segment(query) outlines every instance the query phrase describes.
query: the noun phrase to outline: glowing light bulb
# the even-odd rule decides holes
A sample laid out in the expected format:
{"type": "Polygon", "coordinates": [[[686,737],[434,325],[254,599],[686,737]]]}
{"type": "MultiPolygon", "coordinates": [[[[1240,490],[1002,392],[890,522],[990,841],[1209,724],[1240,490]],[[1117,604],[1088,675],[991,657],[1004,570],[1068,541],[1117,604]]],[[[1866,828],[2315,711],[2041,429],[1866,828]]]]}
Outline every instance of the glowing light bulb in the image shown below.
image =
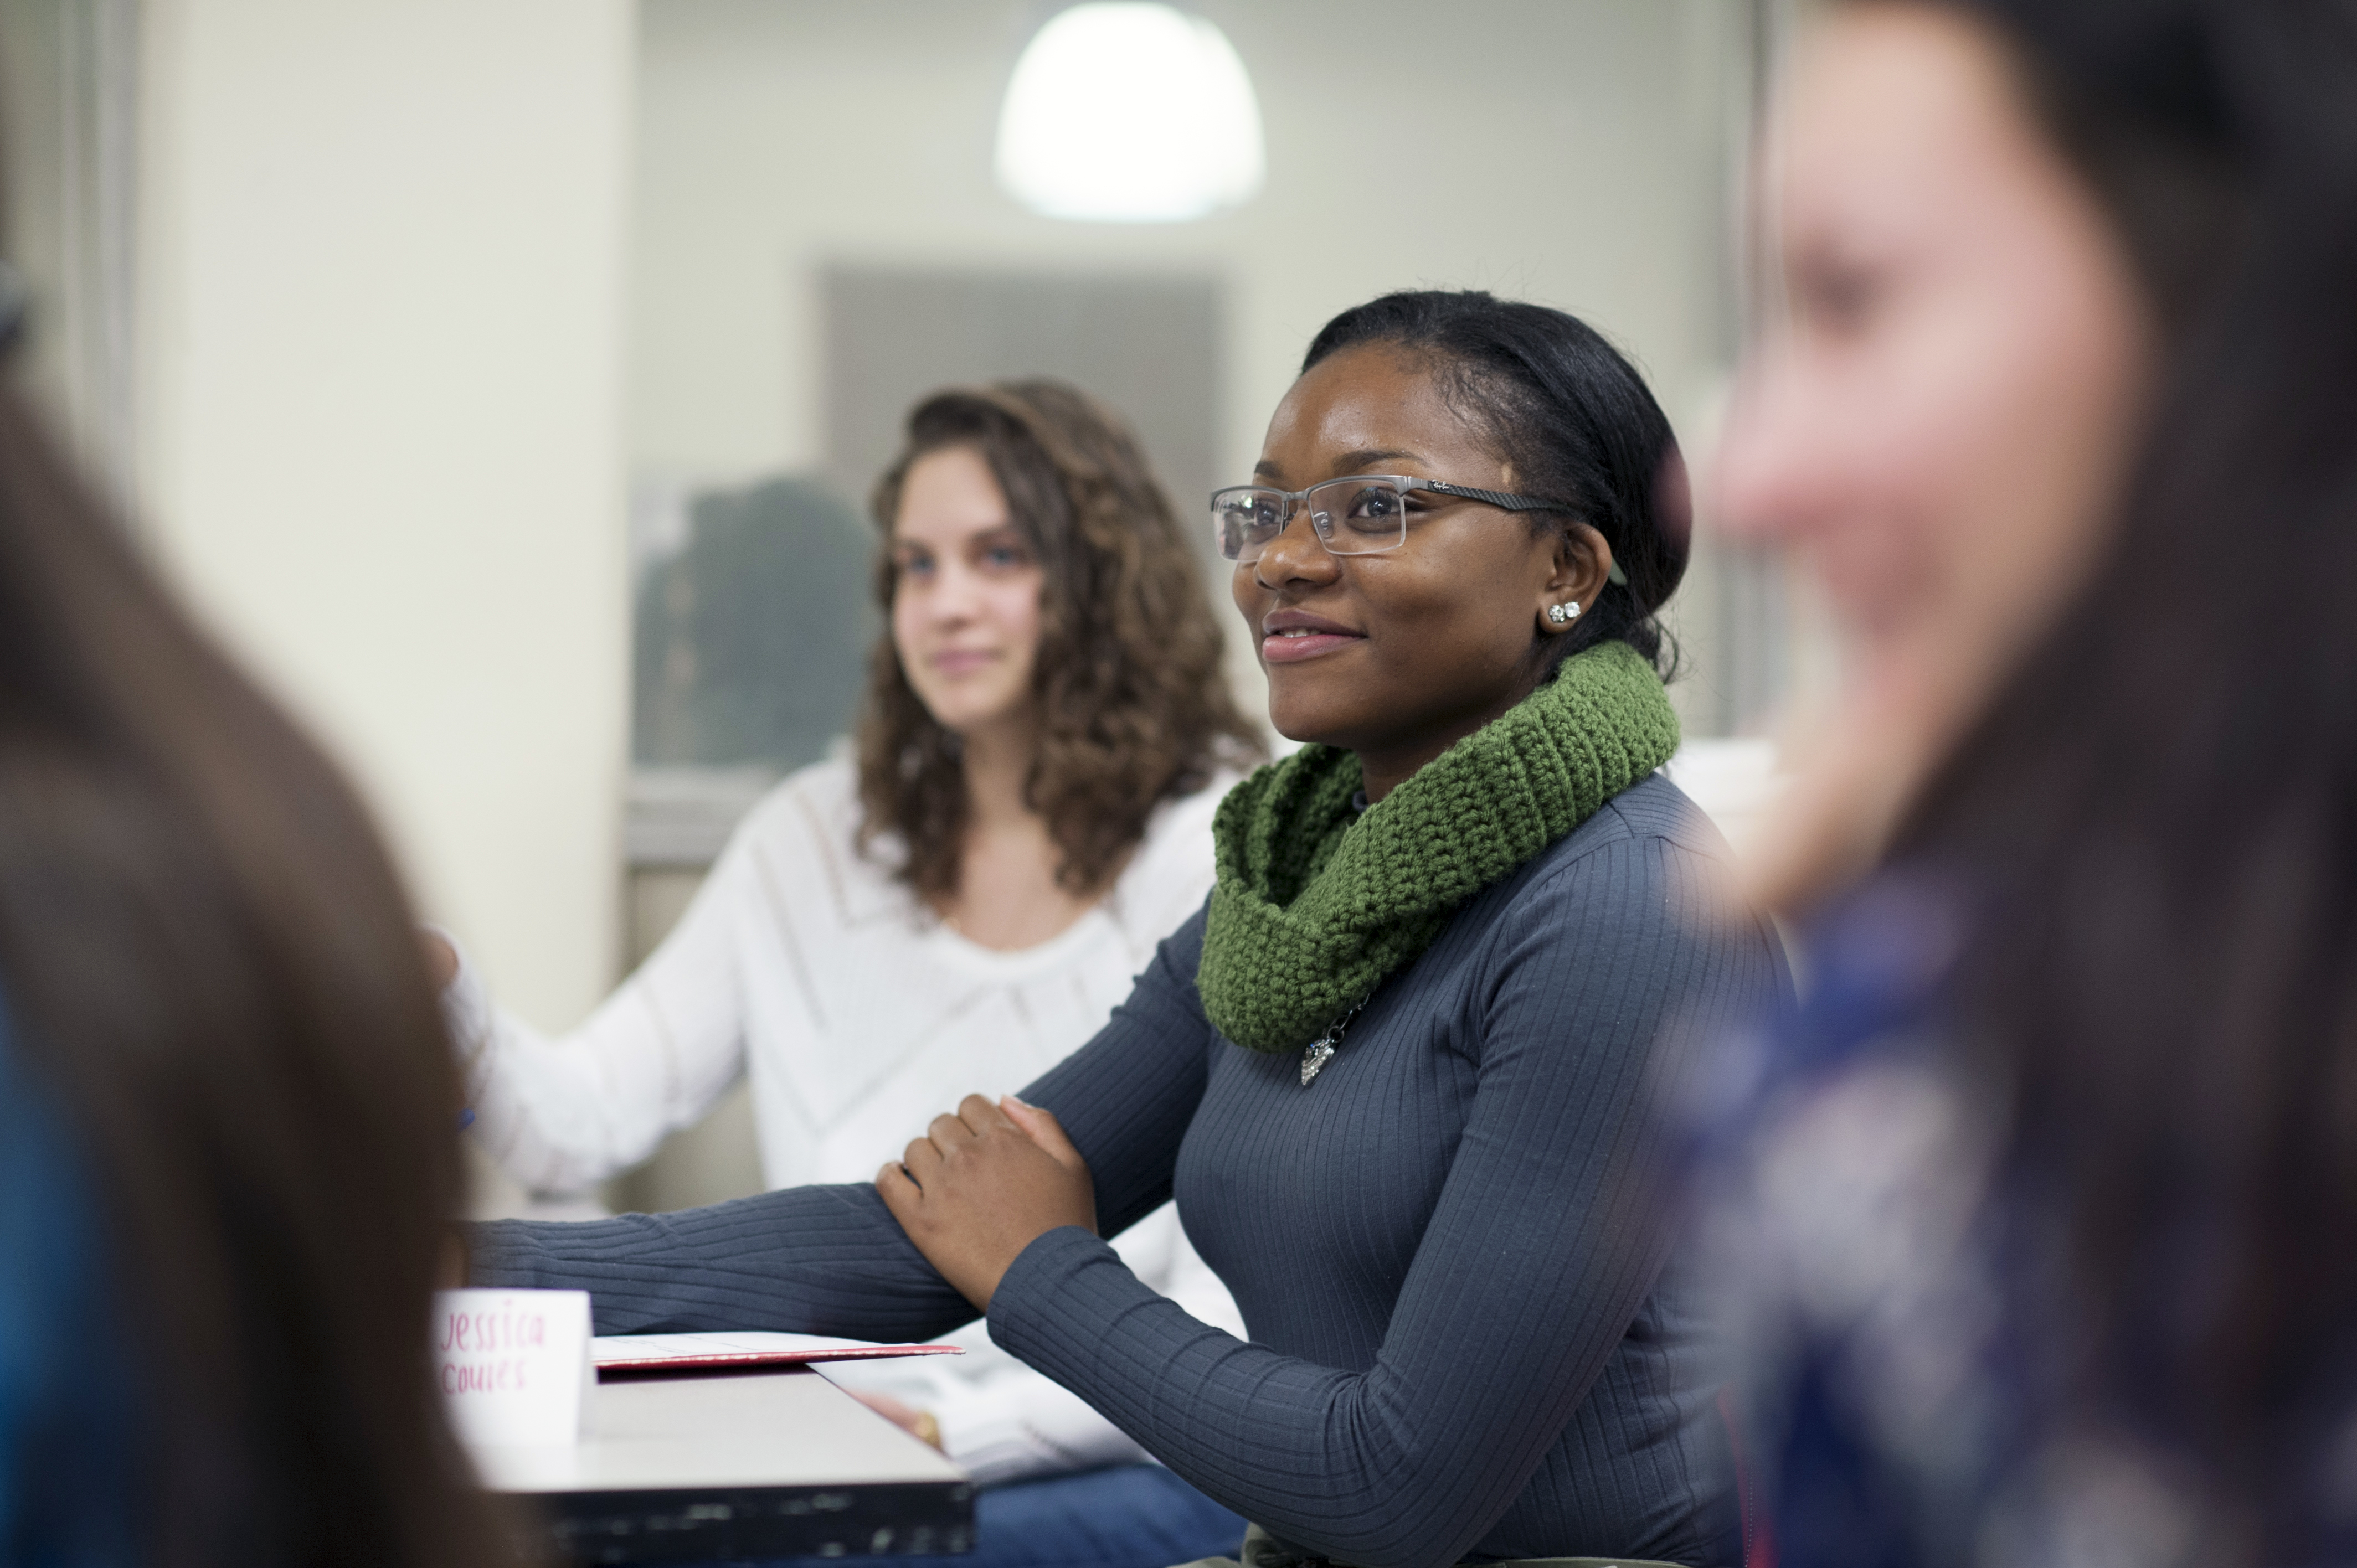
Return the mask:
{"type": "Polygon", "coordinates": [[[998,179],[1012,196],[1038,212],[1060,219],[1109,222],[1180,222],[1243,203],[1257,194],[1265,173],[1262,125],[1253,86],[1241,60],[1216,25],[1168,5],[1134,0],[1097,0],[1061,11],[1033,37],[1016,66],[1002,110],[995,157],[998,179]]]}

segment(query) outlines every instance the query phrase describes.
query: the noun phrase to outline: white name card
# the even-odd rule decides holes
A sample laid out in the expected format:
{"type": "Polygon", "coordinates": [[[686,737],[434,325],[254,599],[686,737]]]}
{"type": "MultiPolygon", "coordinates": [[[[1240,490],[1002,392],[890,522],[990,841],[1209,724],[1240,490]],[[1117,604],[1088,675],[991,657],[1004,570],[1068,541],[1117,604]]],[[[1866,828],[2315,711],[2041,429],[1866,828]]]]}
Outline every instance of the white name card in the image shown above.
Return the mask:
{"type": "Polygon", "coordinates": [[[436,1294],[432,1338],[436,1377],[460,1439],[473,1445],[542,1445],[572,1444],[578,1439],[596,1374],[590,1359],[591,1296],[581,1291],[468,1289],[436,1294]]]}

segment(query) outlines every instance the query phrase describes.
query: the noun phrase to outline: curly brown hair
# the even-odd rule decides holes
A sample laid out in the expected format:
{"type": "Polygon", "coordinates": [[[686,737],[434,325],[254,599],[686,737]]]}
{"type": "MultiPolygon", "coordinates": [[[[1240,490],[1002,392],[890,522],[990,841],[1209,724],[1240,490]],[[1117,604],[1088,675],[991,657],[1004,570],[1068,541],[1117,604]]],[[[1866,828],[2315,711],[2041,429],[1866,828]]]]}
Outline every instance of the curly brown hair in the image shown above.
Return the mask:
{"type": "MultiPolygon", "coordinates": [[[[1076,895],[1101,890],[1141,836],[1158,802],[1201,788],[1221,766],[1256,760],[1265,743],[1236,704],[1221,674],[1222,639],[1194,560],[1170,504],[1125,422],[1103,404],[1061,381],[1029,380],[945,390],[928,396],[909,414],[906,447],[880,478],[870,500],[873,518],[889,545],[907,475],[919,458],[943,449],[968,446],[985,457],[1006,500],[1011,520],[1044,566],[1041,639],[1033,674],[1041,739],[1027,784],[1027,802],[1042,815],[1060,856],[1056,881],[1076,895]]],[[[888,627],[875,647],[858,732],[863,846],[888,832],[904,847],[897,875],[929,900],[955,894],[969,811],[958,736],[937,721],[909,685],[888,629],[898,575],[888,550],[875,581],[888,627]]]]}

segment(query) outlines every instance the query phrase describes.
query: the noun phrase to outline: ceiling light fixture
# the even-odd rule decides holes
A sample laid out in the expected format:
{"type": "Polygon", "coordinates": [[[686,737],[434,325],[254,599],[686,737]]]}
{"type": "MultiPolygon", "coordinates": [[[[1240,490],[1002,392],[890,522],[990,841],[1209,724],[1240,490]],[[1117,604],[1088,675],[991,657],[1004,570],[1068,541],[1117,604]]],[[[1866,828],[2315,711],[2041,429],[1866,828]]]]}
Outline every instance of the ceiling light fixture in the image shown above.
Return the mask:
{"type": "Polygon", "coordinates": [[[1107,222],[1170,222],[1197,219],[1251,199],[1262,186],[1265,165],[1261,119],[1251,81],[1232,47],[1214,23],[1172,5],[1138,0],[1092,0],[1056,14],[1026,46],[1010,81],[998,127],[996,165],[1001,186],[1031,209],[1059,219],[1107,222]]]}

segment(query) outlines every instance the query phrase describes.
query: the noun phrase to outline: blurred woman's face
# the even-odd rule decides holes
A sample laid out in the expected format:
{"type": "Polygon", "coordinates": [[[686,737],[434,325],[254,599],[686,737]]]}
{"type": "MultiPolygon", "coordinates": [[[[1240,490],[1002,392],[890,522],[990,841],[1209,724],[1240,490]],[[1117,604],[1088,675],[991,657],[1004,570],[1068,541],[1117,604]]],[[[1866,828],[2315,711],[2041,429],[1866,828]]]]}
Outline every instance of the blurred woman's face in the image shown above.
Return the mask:
{"type": "Polygon", "coordinates": [[[1006,501],[985,459],[974,448],[960,446],[931,452],[912,464],[904,481],[890,551],[896,579],[890,624],[896,650],[911,688],[938,722],[961,735],[1029,718],[1041,622],[1042,567],[1010,517],[1006,501]]]}
{"type": "Polygon", "coordinates": [[[1846,637],[1852,726],[1881,725],[1893,737],[1881,755],[1856,757],[1894,796],[1914,784],[2014,660],[2082,583],[2098,550],[2138,419],[2150,346],[2140,295],[2107,219],[2029,115],[1999,45],[1977,24],[1939,6],[1884,4],[1846,7],[1820,30],[1791,81],[1765,182],[1787,294],[1787,321],[1758,348],[1744,373],[1717,469],[1721,517],[1731,532],[1791,545],[1815,576],[1846,637]]]}

